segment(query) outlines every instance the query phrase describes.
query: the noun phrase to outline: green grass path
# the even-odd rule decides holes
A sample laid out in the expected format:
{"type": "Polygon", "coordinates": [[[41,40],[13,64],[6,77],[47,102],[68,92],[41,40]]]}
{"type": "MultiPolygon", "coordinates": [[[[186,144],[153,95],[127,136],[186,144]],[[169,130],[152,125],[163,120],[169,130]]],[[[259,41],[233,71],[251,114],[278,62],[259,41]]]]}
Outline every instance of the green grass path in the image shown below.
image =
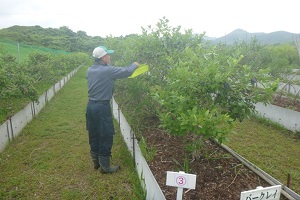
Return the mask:
{"type": "Polygon", "coordinates": [[[5,150],[0,155],[0,199],[143,199],[143,194],[133,163],[131,156],[116,126],[116,132],[113,149],[113,155],[112,164],[117,164],[121,166],[121,171],[114,174],[110,174],[104,175],[99,172],[94,170],[90,157],[87,133],[85,129],[85,110],[87,102],[87,89],[85,75],[87,67],[83,67],[78,72],[50,102],[46,106],[41,112],[5,150]]]}
{"type": "Polygon", "coordinates": [[[290,188],[300,195],[300,161],[299,157],[300,151],[300,140],[291,138],[292,133],[282,128],[272,126],[257,120],[253,119],[251,120],[246,120],[241,123],[237,122],[235,126],[235,130],[238,134],[234,135],[230,135],[230,141],[225,143],[228,146],[236,152],[248,160],[285,185],[287,184],[288,173],[291,177],[291,183],[290,188]]]}

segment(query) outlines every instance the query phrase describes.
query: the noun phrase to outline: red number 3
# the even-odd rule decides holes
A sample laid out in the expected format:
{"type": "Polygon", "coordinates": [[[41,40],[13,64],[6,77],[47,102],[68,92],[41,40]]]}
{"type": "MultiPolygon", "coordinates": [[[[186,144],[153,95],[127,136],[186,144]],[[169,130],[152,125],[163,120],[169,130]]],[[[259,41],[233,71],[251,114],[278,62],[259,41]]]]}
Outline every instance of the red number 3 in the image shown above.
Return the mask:
{"type": "Polygon", "coordinates": [[[181,176],[177,177],[177,184],[180,185],[184,185],[185,183],[185,178],[181,176]]]}

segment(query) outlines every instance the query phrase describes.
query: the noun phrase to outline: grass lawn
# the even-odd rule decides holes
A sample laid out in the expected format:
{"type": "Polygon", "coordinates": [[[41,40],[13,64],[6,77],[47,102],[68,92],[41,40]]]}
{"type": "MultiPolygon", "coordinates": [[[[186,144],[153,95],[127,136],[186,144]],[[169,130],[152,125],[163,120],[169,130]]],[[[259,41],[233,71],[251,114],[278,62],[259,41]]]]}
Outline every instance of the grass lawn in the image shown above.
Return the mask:
{"type": "Polygon", "coordinates": [[[19,136],[12,141],[0,155],[0,199],[144,199],[144,194],[135,169],[133,163],[132,158],[126,146],[116,124],[116,133],[114,142],[112,164],[117,164],[121,166],[121,170],[114,174],[108,174],[104,175],[99,172],[94,170],[90,156],[87,133],[85,129],[85,111],[87,100],[87,89],[85,75],[87,67],[83,67],[78,72],[51,101],[46,106],[41,112],[23,131],[19,136]]]}
{"type": "Polygon", "coordinates": [[[282,128],[274,126],[256,119],[252,119],[250,120],[246,120],[241,123],[237,122],[235,125],[235,130],[238,134],[229,136],[231,141],[224,143],[236,152],[257,166],[282,183],[286,185],[287,183],[288,173],[291,177],[291,183],[290,188],[300,195],[300,161],[299,157],[300,149],[300,140],[295,138],[295,134],[282,128]]]}

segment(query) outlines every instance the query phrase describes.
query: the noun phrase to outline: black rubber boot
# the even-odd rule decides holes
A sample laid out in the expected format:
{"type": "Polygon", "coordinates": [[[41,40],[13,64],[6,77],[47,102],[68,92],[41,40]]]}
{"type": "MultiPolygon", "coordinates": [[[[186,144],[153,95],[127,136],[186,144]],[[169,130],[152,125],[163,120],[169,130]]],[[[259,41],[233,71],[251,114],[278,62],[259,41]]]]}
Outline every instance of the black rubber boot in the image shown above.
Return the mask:
{"type": "Polygon", "coordinates": [[[118,166],[112,166],[111,168],[110,163],[110,157],[107,157],[99,156],[99,161],[100,165],[101,169],[100,167],[100,172],[104,174],[111,173],[113,173],[119,170],[120,167],[118,166]]]}
{"type": "Polygon", "coordinates": [[[93,152],[91,152],[91,153],[92,160],[94,164],[94,168],[96,171],[99,167],[100,169],[100,166],[98,158],[98,154],[93,152]]]}

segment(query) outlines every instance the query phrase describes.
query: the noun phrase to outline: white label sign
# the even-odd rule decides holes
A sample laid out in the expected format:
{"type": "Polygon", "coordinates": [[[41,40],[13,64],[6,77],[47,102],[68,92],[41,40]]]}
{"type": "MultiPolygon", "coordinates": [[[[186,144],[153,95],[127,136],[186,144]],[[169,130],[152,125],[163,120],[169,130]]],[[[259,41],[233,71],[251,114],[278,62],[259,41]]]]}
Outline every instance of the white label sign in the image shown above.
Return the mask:
{"type": "Polygon", "coordinates": [[[259,187],[256,189],[243,192],[241,192],[241,196],[240,200],[278,200],[280,199],[281,189],[281,185],[275,185],[277,186],[265,187],[267,188],[259,187]]]}
{"type": "Polygon", "coordinates": [[[177,187],[193,189],[195,189],[196,183],[196,175],[192,174],[187,174],[184,172],[175,172],[167,171],[167,174],[166,185],[177,187]]]}

